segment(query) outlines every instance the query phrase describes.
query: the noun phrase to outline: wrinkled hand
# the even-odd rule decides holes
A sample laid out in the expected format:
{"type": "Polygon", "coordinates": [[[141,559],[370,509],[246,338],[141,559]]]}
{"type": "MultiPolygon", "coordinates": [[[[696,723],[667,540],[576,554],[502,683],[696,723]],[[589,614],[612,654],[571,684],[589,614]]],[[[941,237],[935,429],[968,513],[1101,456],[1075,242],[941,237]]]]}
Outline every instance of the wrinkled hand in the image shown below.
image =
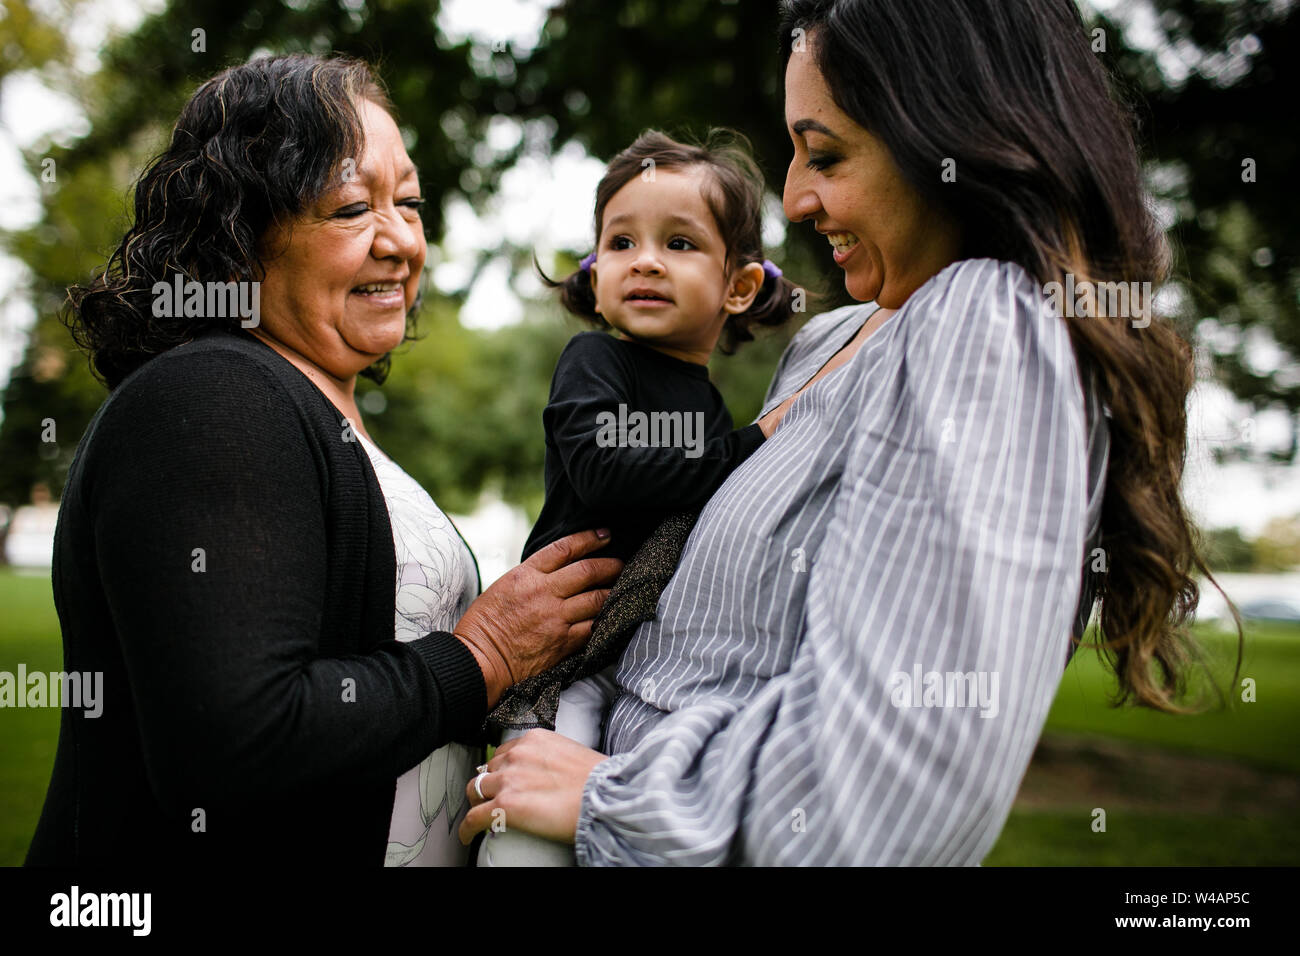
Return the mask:
{"type": "Polygon", "coordinates": [[[507,687],[549,668],[580,648],[589,636],[594,621],[624,563],[616,558],[582,558],[610,541],[589,530],[567,536],[542,549],[503,576],[474,601],[452,631],[475,654],[487,685],[489,708],[495,705],[507,687]]]}
{"type": "Polygon", "coordinates": [[[535,729],[505,743],[496,751],[480,784],[484,798],[479,797],[472,779],[466,789],[472,807],[458,829],[461,842],[468,845],[476,833],[492,828],[497,819],[509,830],[527,831],[548,839],[574,844],[583,790],[592,769],[608,757],[555,732],[535,729]]]}

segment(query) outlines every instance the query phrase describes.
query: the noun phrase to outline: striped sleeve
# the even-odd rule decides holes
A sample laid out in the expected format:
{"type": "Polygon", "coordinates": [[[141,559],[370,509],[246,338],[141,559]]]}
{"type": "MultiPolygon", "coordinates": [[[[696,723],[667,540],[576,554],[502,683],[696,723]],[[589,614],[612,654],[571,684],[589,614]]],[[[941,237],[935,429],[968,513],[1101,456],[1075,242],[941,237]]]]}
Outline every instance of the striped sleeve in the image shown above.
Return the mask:
{"type": "Polygon", "coordinates": [[[1049,314],[1018,266],[981,259],[954,266],[949,280],[918,291],[907,319],[900,400],[888,413],[862,408],[834,507],[811,566],[802,638],[792,665],[743,705],[709,700],[665,716],[632,751],[605,760],[587,779],[577,832],[577,858],[582,865],[823,864],[894,865],[977,864],[990,849],[1007,816],[1059,683],[1061,654],[1077,599],[1085,523],[1086,447],[1082,395],[1065,326],[1049,314]]]}

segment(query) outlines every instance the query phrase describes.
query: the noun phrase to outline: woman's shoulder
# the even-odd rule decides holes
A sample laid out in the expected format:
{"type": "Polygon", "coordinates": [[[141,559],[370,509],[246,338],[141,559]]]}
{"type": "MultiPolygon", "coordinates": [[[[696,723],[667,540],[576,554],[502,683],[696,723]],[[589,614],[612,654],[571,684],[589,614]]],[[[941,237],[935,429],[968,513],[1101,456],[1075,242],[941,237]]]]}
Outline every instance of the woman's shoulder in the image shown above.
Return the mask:
{"type": "Polygon", "coordinates": [[[288,362],[251,335],[213,330],[155,356],[133,371],[110,393],[91,425],[100,433],[139,428],[142,421],[148,421],[150,431],[162,437],[172,424],[190,430],[199,424],[216,435],[224,429],[247,432],[251,424],[269,417],[302,417],[310,408],[315,387],[288,362]]]}
{"type": "Polygon", "coordinates": [[[127,376],[110,395],[110,400],[124,405],[161,399],[171,406],[184,407],[196,404],[251,413],[270,406],[309,403],[320,393],[313,384],[289,362],[251,334],[221,330],[210,330],[195,338],[155,356],[127,376]]]}
{"type": "MultiPolygon", "coordinates": [[[[316,408],[280,365],[298,375],[309,390],[320,394],[308,380],[270,348],[248,335],[209,333],[153,357],[122,380],[102,404],[80,439],[69,475],[69,492],[81,496],[91,495],[113,474],[143,469],[149,480],[199,483],[210,487],[223,480],[247,480],[249,476],[274,471],[308,477],[319,474],[323,458],[313,449],[327,447],[335,419],[316,408]]],[[[318,403],[328,405],[322,394],[318,403]]]]}
{"type": "Polygon", "coordinates": [[[1019,263],[989,258],[959,260],[948,265],[920,287],[903,307],[927,312],[925,326],[933,331],[964,324],[964,318],[978,314],[994,319],[1017,320],[1033,320],[1047,315],[1047,301],[1040,284],[1019,263]]]}
{"type": "MultiPolygon", "coordinates": [[[[287,361],[250,334],[223,330],[209,330],[190,341],[176,346],[150,359],[125,378],[113,394],[152,389],[170,384],[179,379],[200,387],[210,382],[270,387],[271,382],[290,391],[294,386],[294,378],[303,378],[287,361]]],[[[304,377],[303,384],[311,385],[304,377]]]]}
{"type": "Polygon", "coordinates": [[[975,348],[987,349],[991,342],[1028,351],[1060,354],[1069,337],[1065,324],[1051,312],[1041,284],[1018,263],[988,258],[959,260],[941,270],[912,295],[900,311],[904,349],[913,354],[934,350],[947,354],[975,348]]]}
{"type": "Polygon", "coordinates": [[[918,392],[932,405],[958,394],[984,389],[986,395],[1011,393],[1032,383],[1039,399],[1050,393],[1079,414],[1080,427],[1084,427],[1084,386],[1066,322],[1052,310],[1042,284],[1018,263],[991,259],[967,259],[950,264],[914,293],[892,321],[899,321],[901,357],[918,392]]]}

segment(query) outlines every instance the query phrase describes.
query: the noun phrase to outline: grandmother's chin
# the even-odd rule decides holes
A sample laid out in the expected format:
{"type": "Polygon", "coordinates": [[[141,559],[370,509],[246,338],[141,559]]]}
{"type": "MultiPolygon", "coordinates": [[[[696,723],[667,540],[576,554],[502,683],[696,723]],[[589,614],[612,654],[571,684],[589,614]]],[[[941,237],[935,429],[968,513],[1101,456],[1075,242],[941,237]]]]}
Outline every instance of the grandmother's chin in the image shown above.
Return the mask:
{"type": "Polygon", "coordinates": [[[377,357],[387,354],[399,346],[404,339],[406,326],[404,313],[400,322],[394,320],[378,323],[373,320],[369,323],[347,330],[343,336],[348,345],[357,352],[377,357]]]}

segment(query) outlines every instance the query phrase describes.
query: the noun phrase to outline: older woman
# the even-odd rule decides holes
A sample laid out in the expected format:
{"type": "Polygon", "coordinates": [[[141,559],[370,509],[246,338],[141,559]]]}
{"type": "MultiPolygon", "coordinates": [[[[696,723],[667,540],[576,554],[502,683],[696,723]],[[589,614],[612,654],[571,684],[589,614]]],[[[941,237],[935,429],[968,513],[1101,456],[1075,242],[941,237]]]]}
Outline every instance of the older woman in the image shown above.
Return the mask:
{"type": "Polygon", "coordinates": [[[656,611],[624,652],[604,741],[608,757],[541,730],[502,746],[478,782],[463,839],[504,813],[508,826],[575,843],[579,864],[746,863],[977,864],[997,839],[1051,704],[1064,664],[1100,589],[1100,618],[1123,696],[1171,710],[1188,640],[1181,629],[1197,593],[1188,571],[1200,565],[1178,493],[1191,366],[1184,342],[1138,298],[1127,312],[1085,298],[1064,317],[1052,311],[1050,290],[1112,281],[1145,292],[1163,276],[1166,249],[1144,202],[1134,144],[1090,48],[1072,0],[795,0],[784,7],[785,119],[795,148],[783,191],[786,215],[827,235],[851,296],[868,304],[814,317],[789,345],[772,382],[761,423],[780,427],[708,502],[656,611]]]}
{"type": "Polygon", "coordinates": [[[368,436],[353,395],[358,374],[382,376],[388,352],[403,340],[426,256],[418,180],[384,94],[364,63],[284,56],[232,68],[204,84],[184,107],[169,148],[143,175],[136,192],[136,219],[101,279],[73,292],[72,328],[111,390],[80,443],[62,502],[52,577],[69,669],[104,673],[102,716],[65,709],[51,787],[28,858],[29,864],[188,863],[464,864],[467,854],[454,835],[485,714],[509,685],[549,666],[580,645],[621,562],[583,556],[604,545],[605,531],[571,535],[505,576],[480,596],[475,560],[445,514],[368,436]]]}

